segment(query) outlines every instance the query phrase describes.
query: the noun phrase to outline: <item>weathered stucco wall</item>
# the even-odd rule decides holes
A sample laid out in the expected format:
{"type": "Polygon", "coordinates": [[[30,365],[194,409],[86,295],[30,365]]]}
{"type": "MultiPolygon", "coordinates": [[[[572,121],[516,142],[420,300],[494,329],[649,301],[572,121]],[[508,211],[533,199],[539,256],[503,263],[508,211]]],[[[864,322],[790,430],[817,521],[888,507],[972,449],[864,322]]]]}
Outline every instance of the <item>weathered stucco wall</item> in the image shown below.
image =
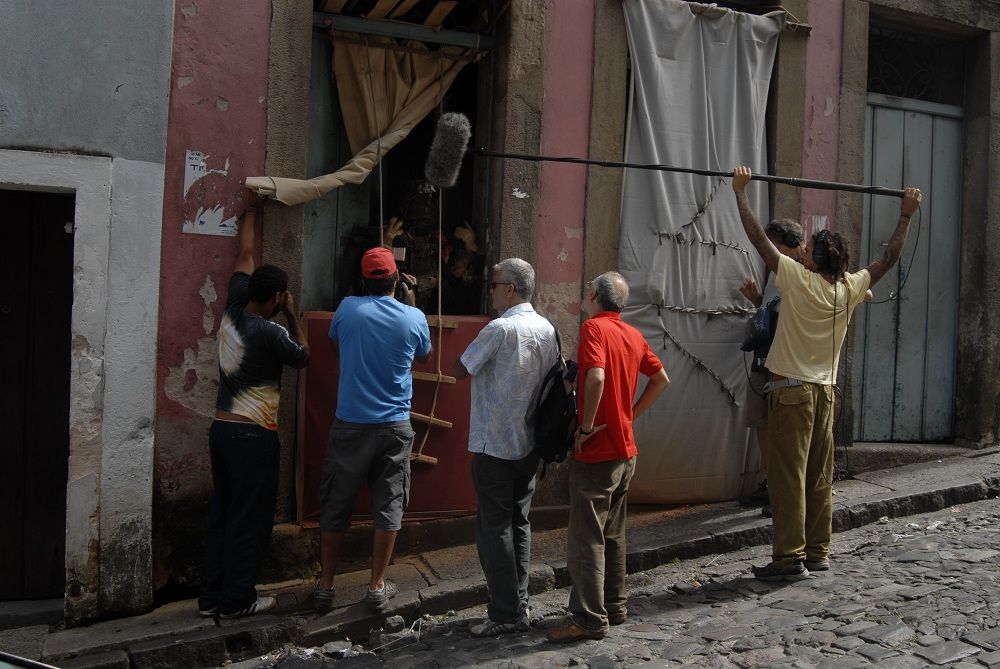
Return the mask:
{"type": "MultiPolygon", "coordinates": [[[[536,238],[536,309],[557,323],[563,336],[562,343],[566,353],[575,352],[581,311],[580,306],[584,249],[584,226],[587,180],[586,166],[544,162],[541,167],[536,238]]],[[[588,155],[590,141],[590,105],[593,75],[594,31],[594,0],[548,0],[544,36],[544,105],[542,109],[540,153],[544,155],[588,155]]]]}
{"type": "MultiPolygon", "coordinates": [[[[535,0],[515,0],[497,28],[498,39],[495,50],[496,66],[492,145],[495,150],[520,153],[538,154],[541,146],[541,117],[543,102],[543,57],[544,33],[548,3],[535,0]]],[[[487,261],[492,264],[503,258],[520,257],[534,265],[541,168],[538,163],[494,160],[492,173],[491,220],[487,261]]]]}
{"type": "MultiPolygon", "coordinates": [[[[554,163],[544,163],[540,166],[539,188],[528,192],[536,199],[537,217],[534,229],[536,292],[533,302],[538,311],[555,322],[561,333],[563,351],[568,355],[575,355],[581,311],[580,306],[584,264],[584,224],[586,208],[587,167],[554,163]]],[[[544,155],[588,155],[591,132],[590,124],[591,94],[594,71],[595,0],[548,0],[545,4],[542,81],[543,91],[539,152],[544,155]]],[[[568,502],[567,467],[549,467],[547,476],[538,485],[533,503],[537,506],[561,505],[568,502]]]]}
{"type": "MultiPolygon", "coordinates": [[[[839,106],[841,80],[840,55],[842,51],[844,3],[819,0],[809,2],[808,21],[812,28],[805,43],[804,112],[801,176],[805,178],[832,181],[836,181],[838,164],[839,106]]],[[[801,194],[801,209],[800,220],[807,232],[834,226],[837,200],[835,191],[804,189],[801,194]]]]}
{"type": "Polygon", "coordinates": [[[153,400],[153,353],[155,346],[159,211],[162,188],[162,164],[38,152],[0,151],[0,187],[27,188],[76,193],[75,217],[70,416],[70,449],[67,495],[66,546],[66,615],[71,622],[109,613],[141,610],[151,604],[151,496],[153,400]]]}
{"type": "Polygon", "coordinates": [[[118,0],[96,0],[85,3],[29,2],[6,5],[0,25],[0,40],[7,55],[0,64],[0,146],[7,148],[37,148],[107,155],[157,163],[163,163],[166,114],[165,82],[170,63],[172,0],[157,0],[141,3],[141,10],[118,0]]]}
{"type": "Polygon", "coordinates": [[[159,242],[173,1],[145,2],[140,10],[107,0],[78,5],[24,4],[0,22],[0,39],[13,57],[0,62],[0,146],[40,150],[1,152],[0,183],[5,187],[75,192],[74,282],[66,530],[66,616],[71,623],[110,613],[140,611],[152,604],[151,565],[153,378],[159,282],[159,242]]]}
{"type": "MultiPolygon", "coordinates": [[[[963,230],[961,242],[959,323],[956,380],[956,436],[958,444],[979,447],[1000,443],[1000,377],[995,373],[1000,365],[1000,194],[995,185],[1000,177],[1000,32],[989,32],[975,40],[968,51],[970,58],[967,74],[966,130],[963,205],[963,230]]],[[[995,14],[1000,14],[1000,8],[995,6],[995,14]]]]}
{"type": "Polygon", "coordinates": [[[246,176],[263,173],[264,163],[270,3],[246,3],[235,0],[177,2],[174,18],[173,64],[169,81],[170,99],[163,206],[159,337],[157,355],[154,497],[154,589],[172,583],[189,586],[197,582],[210,489],[210,472],[207,438],[217,390],[217,356],[214,337],[223,308],[236,251],[236,240],[229,237],[183,233],[184,220],[193,220],[198,209],[218,209],[226,219],[241,212],[242,182],[246,176]],[[185,191],[186,152],[202,152],[206,175],[185,191]]]}
{"type": "MultiPolygon", "coordinates": [[[[309,3],[274,3],[270,24],[270,44],[265,169],[267,174],[305,179],[308,132],[310,68],[312,45],[312,12],[309,3]]],[[[304,221],[305,205],[291,207],[269,200],[264,213],[262,261],[285,268],[289,276],[289,289],[302,307],[302,284],[305,230],[304,221]]],[[[278,496],[276,518],[283,521],[294,519],[294,452],[296,433],[298,370],[286,367],[283,373],[281,398],[279,410],[279,436],[282,445],[278,496]]]]}

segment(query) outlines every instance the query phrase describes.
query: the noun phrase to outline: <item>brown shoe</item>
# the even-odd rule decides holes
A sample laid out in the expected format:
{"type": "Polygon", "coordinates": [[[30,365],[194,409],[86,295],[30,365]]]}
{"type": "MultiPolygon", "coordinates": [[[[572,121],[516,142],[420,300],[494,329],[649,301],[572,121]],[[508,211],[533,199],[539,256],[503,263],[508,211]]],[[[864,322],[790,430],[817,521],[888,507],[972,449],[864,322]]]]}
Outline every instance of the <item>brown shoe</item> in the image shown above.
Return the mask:
{"type": "Polygon", "coordinates": [[[604,638],[605,634],[601,631],[590,631],[579,626],[570,619],[564,626],[548,629],[547,636],[548,641],[556,643],[567,643],[585,640],[600,640],[604,638]]]}
{"type": "Polygon", "coordinates": [[[608,620],[610,625],[615,626],[623,624],[626,620],[628,614],[624,612],[619,613],[611,614],[608,615],[608,620]]]}

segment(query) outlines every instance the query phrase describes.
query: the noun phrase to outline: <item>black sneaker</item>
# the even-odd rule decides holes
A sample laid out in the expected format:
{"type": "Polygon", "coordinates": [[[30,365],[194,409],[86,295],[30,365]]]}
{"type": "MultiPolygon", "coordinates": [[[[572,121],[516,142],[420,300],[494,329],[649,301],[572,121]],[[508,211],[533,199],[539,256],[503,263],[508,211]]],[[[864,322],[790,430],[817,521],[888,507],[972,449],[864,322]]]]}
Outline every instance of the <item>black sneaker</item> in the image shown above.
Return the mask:
{"type": "Polygon", "coordinates": [[[797,562],[793,566],[784,568],[775,566],[773,562],[765,566],[761,567],[753,566],[752,571],[755,578],[762,581],[790,581],[790,582],[802,580],[809,578],[809,572],[801,562],[797,562]]]}
{"type": "Polygon", "coordinates": [[[227,619],[236,618],[240,618],[256,614],[263,613],[273,608],[276,604],[276,600],[274,597],[266,596],[264,597],[258,597],[255,601],[245,608],[237,611],[226,613],[220,613],[220,618],[227,619]]]}
{"type": "Polygon", "coordinates": [[[806,559],[803,564],[810,572],[815,571],[826,571],[830,570],[830,563],[829,559],[817,560],[812,560],[806,559]]]}
{"type": "Polygon", "coordinates": [[[382,613],[385,609],[389,600],[395,596],[398,592],[398,587],[391,581],[386,579],[382,588],[377,590],[368,589],[365,601],[375,612],[382,613]]]}
{"type": "Polygon", "coordinates": [[[760,507],[770,504],[766,478],[755,491],[749,495],[739,498],[739,505],[743,507],[760,507]]]}
{"type": "Polygon", "coordinates": [[[313,607],[316,612],[325,614],[329,612],[333,609],[336,595],[336,587],[324,588],[318,585],[313,592],[313,607]]]}

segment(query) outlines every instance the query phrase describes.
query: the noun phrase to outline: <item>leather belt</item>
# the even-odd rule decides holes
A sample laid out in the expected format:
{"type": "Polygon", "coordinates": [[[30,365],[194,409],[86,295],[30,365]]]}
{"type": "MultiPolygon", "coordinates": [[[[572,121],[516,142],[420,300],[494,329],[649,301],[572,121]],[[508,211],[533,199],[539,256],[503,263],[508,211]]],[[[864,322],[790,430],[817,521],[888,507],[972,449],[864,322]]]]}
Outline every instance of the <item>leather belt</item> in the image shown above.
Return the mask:
{"type": "Polygon", "coordinates": [[[791,378],[785,378],[767,382],[764,386],[764,393],[766,394],[779,389],[787,387],[794,387],[803,385],[804,382],[800,380],[791,378]]]}

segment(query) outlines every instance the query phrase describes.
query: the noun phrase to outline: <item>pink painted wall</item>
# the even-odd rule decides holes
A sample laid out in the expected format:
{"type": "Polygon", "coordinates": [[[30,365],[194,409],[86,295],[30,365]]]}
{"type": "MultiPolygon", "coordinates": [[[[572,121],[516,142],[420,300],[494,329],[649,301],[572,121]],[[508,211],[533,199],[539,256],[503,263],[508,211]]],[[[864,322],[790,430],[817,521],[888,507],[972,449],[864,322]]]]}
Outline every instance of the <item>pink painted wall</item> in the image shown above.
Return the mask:
{"type": "MultiPolygon", "coordinates": [[[[594,0],[547,0],[544,52],[544,101],[542,117],[541,154],[588,156],[592,87],[594,39],[594,0]]],[[[584,166],[550,163],[542,163],[541,178],[536,264],[537,280],[537,305],[543,314],[556,318],[564,332],[566,349],[575,348],[576,332],[579,317],[584,250],[584,224],[587,171],[584,166]]]]}
{"type": "MultiPolygon", "coordinates": [[[[806,57],[805,117],[803,136],[803,155],[802,176],[806,178],[833,181],[837,180],[839,128],[839,108],[844,16],[843,3],[826,0],[810,0],[808,22],[813,28],[807,40],[806,57]]],[[[836,205],[836,191],[803,189],[801,201],[801,220],[808,233],[827,227],[835,227],[836,205]]]]}
{"type": "Polygon", "coordinates": [[[221,315],[236,248],[235,238],[182,233],[183,220],[193,220],[199,208],[223,207],[225,219],[241,212],[242,180],[249,174],[261,174],[264,163],[270,3],[235,0],[183,0],[176,2],[169,107],[160,276],[154,500],[155,587],[163,586],[171,579],[194,578],[199,556],[210,483],[207,436],[218,381],[214,337],[221,315]],[[203,178],[185,193],[185,152],[194,149],[207,155],[206,168],[226,171],[203,178]]]}

